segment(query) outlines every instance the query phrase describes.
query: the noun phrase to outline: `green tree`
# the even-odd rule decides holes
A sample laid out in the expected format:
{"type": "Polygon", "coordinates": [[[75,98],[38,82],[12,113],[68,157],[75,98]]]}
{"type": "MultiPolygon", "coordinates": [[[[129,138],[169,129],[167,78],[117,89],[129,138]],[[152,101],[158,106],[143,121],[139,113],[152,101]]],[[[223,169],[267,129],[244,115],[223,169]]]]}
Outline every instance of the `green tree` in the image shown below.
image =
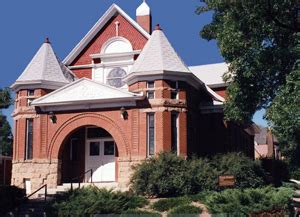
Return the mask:
{"type": "Polygon", "coordinates": [[[5,89],[0,89],[0,109],[5,109],[9,107],[11,105],[12,101],[10,92],[9,88],[3,88],[5,89]]]}
{"type": "Polygon", "coordinates": [[[10,90],[7,88],[3,88],[5,89],[0,89],[0,144],[2,151],[0,154],[6,155],[8,156],[12,154],[12,149],[13,137],[9,123],[5,115],[2,115],[2,109],[6,109],[7,108],[11,105],[12,101],[10,90]]]}
{"type": "Polygon", "coordinates": [[[12,152],[13,134],[12,136],[11,128],[8,121],[7,122],[6,116],[0,115],[1,122],[0,131],[0,137],[2,152],[3,155],[7,156],[11,156],[12,152]]]}
{"type": "Polygon", "coordinates": [[[293,68],[298,57],[297,52],[293,49],[297,43],[297,38],[295,33],[299,31],[296,14],[297,4],[297,0],[269,0],[261,1],[245,0],[241,1],[219,0],[203,0],[203,4],[197,8],[197,13],[201,14],[208,11],[213,11],[213,18],[212,22],[204,27],[201,32],[201,36],[207,40],[216,39],[222,55],[228,63],[230,63],[229,72],[224,75],[224,79],[231,82],[226,92],[228,96],[224,107],[226,119],[241,122],[250,122],[255,112],[260,109],[265,108],[268,113],[267,118],[271,122],[276,134],[280,140],[285,140],[299,144],[299,88],[295,88],[299,83],[299,71],[293,68]],[[289,114],[282,112],[283,111],[289,111],[289,114]]]}

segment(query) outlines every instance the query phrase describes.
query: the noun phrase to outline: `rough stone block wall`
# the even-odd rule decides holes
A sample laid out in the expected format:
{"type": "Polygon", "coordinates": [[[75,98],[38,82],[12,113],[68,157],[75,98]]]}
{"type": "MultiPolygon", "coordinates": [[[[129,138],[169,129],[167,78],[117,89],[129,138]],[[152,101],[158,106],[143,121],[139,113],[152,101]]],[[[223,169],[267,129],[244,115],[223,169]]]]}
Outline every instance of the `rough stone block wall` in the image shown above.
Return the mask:
{"type": "Polygon", "coordinates": [[[54,161],[50,162],[49,160],[34,160],[32,161],[22,161],[24,162],[18,161],[14,161],[12,167],[12,175],[11,184],[20,187],[24,188],[24,179],[30,179],[31,183],[31,190],[32,192],[39,188],[40,187],[45,184],[47,184],[49,188],[53,188],[57,186],[57,181],[61,178],[59,177],[60,171],[59,172],[60,164],[58,161],[54,161]]]}
{"type": "Polygon", "coordinates": [[[118,161],[118,184],[121,189],[126,189],[128,188],[130,183],[130,179],[133,173],[133,171],[132,166],[136,165],[142,162],[143,160],[144,159],[136,158],[131,158],[133,159],[125,158],[119,158],[118,161]]]}

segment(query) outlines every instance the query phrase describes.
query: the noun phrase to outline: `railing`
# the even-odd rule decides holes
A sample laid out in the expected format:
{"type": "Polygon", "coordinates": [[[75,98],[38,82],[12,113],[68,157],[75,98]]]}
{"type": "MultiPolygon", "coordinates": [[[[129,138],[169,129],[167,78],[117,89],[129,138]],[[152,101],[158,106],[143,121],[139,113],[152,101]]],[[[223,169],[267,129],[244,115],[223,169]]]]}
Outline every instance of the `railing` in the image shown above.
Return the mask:
{"type": "Polygon", "coordinates": [[[93,173],[93,170],[91,169],[85,172],[81,175],[73,178],[71,180],[71,190],[73,190],[73,183],[77,183],[73,181],[76,180],[78,180],[78,188],[80,188],[81,179],[83,176],[84,178],[86,174],[89,173],[90,173],[90,183],[93,183],[92,177],[93,173]]]}
{"type": "Polygon", "coordinates": [[[42,189],[44,188],[45,189],[44,192],[45,198],[44,199],[46,203],[47,197],[47,184],[45,184],[39,188],[29,195],[24,198],[27,199],[28,199],[34,195],[42,189]]]}

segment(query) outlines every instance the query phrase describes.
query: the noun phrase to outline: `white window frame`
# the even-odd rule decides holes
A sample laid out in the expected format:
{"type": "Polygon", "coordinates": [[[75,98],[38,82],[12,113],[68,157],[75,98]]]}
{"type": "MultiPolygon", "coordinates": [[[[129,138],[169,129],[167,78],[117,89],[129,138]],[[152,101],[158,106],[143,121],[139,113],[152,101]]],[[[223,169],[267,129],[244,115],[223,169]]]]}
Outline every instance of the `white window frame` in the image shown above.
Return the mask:
{"type": "Polygon", "coordinates": [[[147,118],[146,116],[147,120],[146,124],[147,130],[147,157],[150,157],[155,156],[156,150],[156,134],[155,129],[156,129],[155,125],[156,123],[155,118],[155,114],[154,112],[150,112],[148,113],[147,114],[147,118]],[[151,154],[150,153],[150,135],[149,137],[150,133],[149,134],[150,130],[150,125],[149,123],[150,115],[153,115],[153,119],[154,123],[153,122],[154,133],[153,144],[154,142],[153,152],[155,153],[151,154]]]}
{"type": "MultiPolygon", "coordinates": [[[[175,82],[175,90],[171,87],[172,88],[171,93],[171,97],[172,95],[172,93],[176,93],[176,98],[173,100],[178,100],[179,98],[179,82],[177,81],[172,81],[170,82],[175,82]]],[[[172,96],[171,99],[173,99],[172,96]]]]}
{"type": "MultiPolygon", "coordinates": [[[[179,131],[180,133],[179,128],[179,112],[172,112],[171,115],[171,120],[172,122],[172,117],[175,113],[176,117],[176,124],[177,130],[176,128],[177,132],[177,136],[176,139],[177,141],[176,140],[177,145],[176,143],[177,147],[177,155],[181,154],[180,153],[180,144],[179,146],[180,142],[179,137],[179,131]]],[[[172,123],[171,125],[171,137],[172,135],[173,130],[172,127],[172,123]]],[[[172,138],[171,141],[172,142],[172,138]]],[[[174,144],[170,144],[172,145],[174,144]]]]}
{"type": "Polygon", "coordinates": [[[149,99],[155,99],[155,82],[153,81],[149,81],[151,82],[147,82],[147,92],[146,92],[148,100],[149,99]],[[153,92],[153,98],[149,98],[149,92],[153,92]],[[149,83],[153,83],[153,87],[149,87],[149,83]]]}

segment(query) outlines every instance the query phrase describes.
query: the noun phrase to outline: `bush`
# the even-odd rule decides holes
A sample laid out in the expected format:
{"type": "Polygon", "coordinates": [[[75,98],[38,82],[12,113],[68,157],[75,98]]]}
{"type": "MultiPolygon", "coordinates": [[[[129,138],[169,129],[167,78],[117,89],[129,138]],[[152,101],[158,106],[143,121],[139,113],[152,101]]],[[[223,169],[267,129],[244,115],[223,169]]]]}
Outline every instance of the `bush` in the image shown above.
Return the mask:
{"type": "Polygon", "coordinates": [[[178,217],[180,216],[185,217],[183,216],[192,217],[197,217],[202,213],[202,209],[201,208],[190,205],[185,205],[177,207],[170,211],[168,217],[178,217]]]}
{"type": "Polygon", "coordinates": [[[187,161],[183,158],[171,153],[160,153],[158,156],[148,159],[141,164],[136,166],[133,168],[135,171],[131,179],[131,186],[134,191],[138,194],[150,196],[156,196],[165,197],[181,195],[190,193],[191,189],[191,184],[186,177],[186,172],[188,169],[188,165],[187,161]]]}
{"type": "Polygon", "coordinates": [[[25,196],[25,191],[15,186],[4,186],[0,187],[0,216],[4,216],[7,212],[11,211],[21,203],[25,196]]]}
{"type": "Polygon", "coordinates": [[[232,215],[236,214],[238,215],[242,214],[247,215],[255,213],[267,212],[276,211],[288,211],[289,207],[290,200],[293,194],[293,190],[289,188],[280,188],[267,187],[259,189],[247,189],[243,190],[237,189],[231,189],[225,190],[221,192],[211,192],[205,196],[201,195],[201,202],[205,204],[208,208],[211,213],[226,213],[232,215]]]}
{"type": "Polygon", "coordinates": [[[178,198],[173,198],[161,199],[158,201],[157,201],[151,205],[151,208],[160,212],[167,211],[168,211],[173,208],[176,207],[190,204],[191,202],[191,200],[189,198],[185,197],[180,197],[178,198]]]}
{"type": "MultiPolygon", "coordinates": [[[[218,155],[213,158],[211,162],[213,168],[217,168],[218,172],[218,176],[221,175],[234,175],[236,179],[235,187],[243,189],[244,188],[255,188],[264,186],[266,184],[265,179],[265,175],[264,171],[259,163],[251,159],[240,153],[229,153],[222,155],[218,155]]],[[[211,189],[205,189],[208,190],[213,190],[211,189]]]]}
{"type": "Polygon", "coordinates": [[[88,188],[77,189],[73,191],[68,192],[63,196],[59,198],[51,205],[50,209],[55,209],[57,214],[64,216],[73,215],[77,216],[87,214],[119,214],[127,210],[142,207],[148,204],[148,201],[144,198],[134,195],[133,193],[108,190],[104,189],[99,189],[96,187],[86,187],[88,188]]]}
{"type": "Polygon", "coordinates": [[[269,159],[264,158],[260,160],[263,168],[266,172],[270,174],[272,178],[271,183],[278,187],[282,185],[282,183],[288,181],[290,178],[289,170],[288,166],[286,162],[280,160],[270,159],[269,159]]]}
{"type": "Polygon", "coordinates": [[[119,216],[122,217],[136,217],[134,216],[138,217],[140,216],[143,217],[161,217],[161,214],[159,213],[147,211],[134,209],[135,210],[129,209],[131,210],[128,210],[124,212],[119,216]]]}
{"type": "Polygon", "coordinates": [[[223,155],[218,155],[210,160],[205,158],[193,159],[186,160],[171,153],[162,153],[157,156],[149,159],[134,167],[134,173],[131,179],[131,186],[132,190],[141,195],[165,197],[172,196],[179,196],[189,194],[195,194],[201,191],[214,190],[212,191],[223,190],[218,184],[218,177],[221,175],[234,175],[236,178],[236,188],[252,188],[261,187],[266,184],[265,181],[265,174],[260,164],[239,153],[231,153],[223,155]]]}

